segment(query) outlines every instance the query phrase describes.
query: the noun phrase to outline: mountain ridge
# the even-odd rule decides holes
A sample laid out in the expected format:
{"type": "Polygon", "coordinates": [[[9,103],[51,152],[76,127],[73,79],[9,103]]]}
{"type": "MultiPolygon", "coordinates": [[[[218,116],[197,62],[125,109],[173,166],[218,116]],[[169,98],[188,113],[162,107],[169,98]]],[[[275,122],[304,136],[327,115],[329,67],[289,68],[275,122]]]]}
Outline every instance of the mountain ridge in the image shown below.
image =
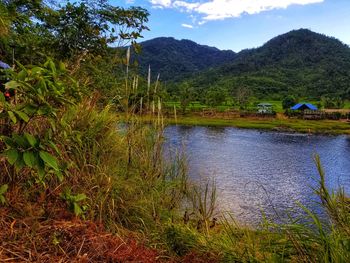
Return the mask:
{"type": "Polygon", "coordinates": [[[326,36],[307,29],[300,29],[298,30],[293,30],[273,38],[260,47],[252,49],[244,50],[238,53],[233,61],[212,69],[198,73],[187,79],[200,93],[213,86],[217,86],[226,87],[229,91],[234,93],[238,87],[245,87],[251,90],[255,96],[263,98],[274,96],[280,98],[290,94],[300,97],[309,97],[318,98],[321,96],[342,97],[348,99],[350,94],[350,47],[335,38],[326,36]]]}
{"type": "Polygon", "coordinates": [[[140,55],[134,55],[134,57],[140,66],[141,73],[146,74],[149,65],[151,66],[152,72],[160,73],[161,77],[161,80],[166,81],[180,80],[194,73],[229,62],[235,57],[236,53],[231,50],[219,50],[218,48],[205,45],[201,45],[191,40],[186,39],[178,40],[172,37],[159,37],[139,43],[142,51],[140,55]]]}

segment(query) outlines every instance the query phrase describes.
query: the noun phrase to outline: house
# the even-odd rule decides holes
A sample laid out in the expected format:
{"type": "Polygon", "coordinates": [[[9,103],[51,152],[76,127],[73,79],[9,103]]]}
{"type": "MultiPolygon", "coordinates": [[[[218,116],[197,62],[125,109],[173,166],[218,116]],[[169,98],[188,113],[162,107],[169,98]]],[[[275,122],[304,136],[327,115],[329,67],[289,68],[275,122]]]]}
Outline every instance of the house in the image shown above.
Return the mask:
{"type": "Polygon", "coordinates": [[[292,107],[291,106],[291,110],[298,110],[302,111],[306,110],[310,110],[315,111],[313,110],[318,110],[318,108],[314,105],[310,103],[299,103],[297,104],[292,107]]]}
{"type": "Polygon", "coordinates": [[[291,110],[296,112],[298,115],[304,119],[312,120],[323,119],[324,117],[324,112],[319,110],[318,109],[316,106],[310,103],[299,103],[290,108],[292,109],[291,110]]]}
{"type": "Polygon", "coordinates": [[[258,113],[263,114],[271,114],[273,111],[272,105],[273,107],[273,105],[269,103],[261,103],[257,105],[258,113]]]}

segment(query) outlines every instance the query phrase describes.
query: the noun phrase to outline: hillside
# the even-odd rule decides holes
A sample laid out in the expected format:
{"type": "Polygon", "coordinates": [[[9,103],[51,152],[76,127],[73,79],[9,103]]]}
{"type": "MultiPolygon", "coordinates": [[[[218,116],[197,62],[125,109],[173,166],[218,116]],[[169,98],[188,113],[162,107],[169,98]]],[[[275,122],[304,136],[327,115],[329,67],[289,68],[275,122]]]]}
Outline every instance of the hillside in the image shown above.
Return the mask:
{"type": "Polygon", "coordinates": [[[153,73],[160,73],[162,81],[175,80],[180,80],[185,77],[191,75],[192,73],[204,70],[230,62],[234,59],[235,55],[234,51],[223,51],[216,48],[198,44],[189,40],[179,40],[169,37],[161,37],[146,41],[145,41],[140,44],[142,48],[142,53],[135,58],[139,62],[141,71],[145,74],[150,64],[153,73]]]}
{"type": "Polygon", "coordinates": [[[219,86],[224,87],[233,92],[238,87],[246,87],[250,89],[255,97],[280,97],[286,94],[293,94],[297,96],[318,97],[323,95],[347,97],[349,95],[350,81],[350,48],[338,40],[305,29],[291,31],[285,34],[275,37],[262,46],[256,49],[244,50],[238,53],[233,61],[224,65],[197,74],[194,77],[187,79],[197,91],[201,91],[213,86],[219,86]]]}

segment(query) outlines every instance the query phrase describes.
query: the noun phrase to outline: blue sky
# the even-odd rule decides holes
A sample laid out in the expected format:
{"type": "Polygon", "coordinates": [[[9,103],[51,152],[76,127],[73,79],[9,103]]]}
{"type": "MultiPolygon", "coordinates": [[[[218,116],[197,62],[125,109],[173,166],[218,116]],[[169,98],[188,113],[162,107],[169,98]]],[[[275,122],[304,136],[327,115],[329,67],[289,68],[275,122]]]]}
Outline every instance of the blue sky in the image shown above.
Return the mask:
{"type": "Polygon", "coordinates": [[[350,41],[350,0],[110,0],[112,4],[125,6],[140,6],[146,8],[150,13],[148,25],[151,31],[144,33],[144,40],[162,36],[169,36],[179,39],[189,39],[201,44],[237,51],[247,48],[251,48],[260,46],[273,37],[294,29],[305,28],[337,38],[349,45],[350,41]]]}

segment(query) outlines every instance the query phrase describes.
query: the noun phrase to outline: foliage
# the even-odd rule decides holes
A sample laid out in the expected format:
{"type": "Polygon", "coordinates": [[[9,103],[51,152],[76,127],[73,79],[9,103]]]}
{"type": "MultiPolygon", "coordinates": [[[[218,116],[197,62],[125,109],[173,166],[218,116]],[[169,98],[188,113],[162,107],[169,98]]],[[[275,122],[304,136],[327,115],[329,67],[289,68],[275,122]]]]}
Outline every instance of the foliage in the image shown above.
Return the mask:
{"type": "Polygon", "coordinates": [[[322,97],[321,100],[323,107],[329,109],[340,109],[344,107],[344,100],[342,98],[338,97],[333,98],[327,97],[322,97]]]}
{"type": "Polygon", "coordinates": [[[289,109],[297,103],[297,101],[294,96],[290,95],[286,96],[282,101],[282,108],[286,110],[287,109],[289,109]]]}
{"type": "Polygon", "coordinates": [[[75,195],[71,194],[71,190],[69,189],[67,189],[60,195],[62,199],[66,201],[69,209],[77,216],[83,215],[87,208],[86,205],[81,205],[80,203],[84,201],[87,198],[85,194],[79,194],[75,195]]]}
{"type": "Polygon", "coordinates": [[[34,1],[4,1],[0,6],[1,13],[4,14],[0,24],[0,29],[7,34],[0,38],[0,48],[9,62],[12,58],[12,53],[11,48],[15,49],[16,59],[20,60],[22,63],[42,61],[47,55],[71,62],[77,66],[85,56],[106,54],[108,48],[107,44],[116,43],[123,44],[130,43],[134,44],[136,39],[140,38],[143,31],[148,29],[145,25],[148,20],[148,11],[139,7],[132,7],[127,9],[110,5],[107,1],[82,1],[79,3],[65,3],[61,6],[58,1],[47,1],[38,0],[34,1]]]}
{"type": "Polygon", "coordinates": [[[8,185],[6,184],[2,185],[0,187],[0,202],[3,206],[6,202],[6,199],[4,195],[7,191],[8,189],[8,185]]]}
{"type": "Polygon", "coordinates": [[[6,88],[15,90],[15,96],[14,101],[6,101],[4,95],[0,92],[0,114],[3,124],[1,131],[1,139],[5,145],[0,146],[0,153],[7,158],[7,161],[19,171],[26,167],[34,171],[38,174],[38,180],[44,184],[46,174],[54,173],[62,181],[62,170],[57,159],[54,155],[59,156],[60,152],[55,141],[56,125],[57,115],[60,109],[73,103],[79,99],[79,92],[78,87],[75,82],[67,75],[63,64],[59,64],[58,68],[53,61],[49,60],[42,66],[35,66],[27,68],[20,65],[21,69],[19,72],[8,72],[12,80],[6,84],[6,88]],[[33,128],[38,125],[42,125],[34,133],[32,132],[33,128]],[[67,85],[70,85],[69,90],[67,85]]]}
{"type": "Polygon", "coordinates": [[[190,84],[186,82],[181,85],[178,96],[183,115],[186,111],[186,109],[191,102],[193,101],[194,95],[194,90],[190,85],[190,84]]]}
{"type": "Polygon", "coordinates": [[[228,91],[220,87],[210,87],[206,92],[205,96],[205,100],[206,104],[212,107],[221,105],[225,102],[227,97],[228,97],[228,91]]]}
{"type": "Polygon", "coordinates": [[[180,226],[172,225],[165,228],[164,233],[167,244],[170,248],[170,250],[175,252],[177,255],[182,256],[186,255],[196,244],[199,241],[195,240],[198,238],[188,229],[183,228],[180,226]]]}
{"type": "Polygon", "coordinates": [[[55,38],[52,44],[57,50],[59,58],[72,58],[77,55],[85,53],[102,54],[106,54],[107,48],[107,44],[125,41],[132,42],[141,36],[141,32],[148,29],[144,24],[147,20],[148,13],[145,9],[133,7],[127,10],[120,7],[115,7],[108,4],[104,1],[102,4],[93,6],[84,3],[74,4],[69,3],[58,10],[54,14],[44,18],[44,25],[55,38]]]}
{"type": "Polygon", "coordinates": [[[201,45],[189,40],[179,40],[169,37],[160,37],[140,43],[142,53],[133,57],[138,62],[141,72],[146,77],[148,65],[151,65],[153,71],[160,74],[161,80],[167,82],[175,80],[180,81],[194,73],[229,62],[234,59],[235,53],[228,50],[222,51],[216,48],[201,45]]]}
{"type": "Polygon", "coordinates": [[[227,89],[234,94],[238,88],[243,87],[249,88],[257,98],[268,99],[281,99],[289,95],[318,99],[322,96],[327,96],[333,98],[340,97],[344,99],[349,97],[349,88],[350,48],[336,39],[332,38],[304,29],[290,31],[291,32],[275,37],[262,46],[255,49],[243,50],[237,54],[232,60],[223,65],[211,68],[197,74],[193,74],[184,80],[175,80],[179,82],[184,81],[189,82],[195,89],[198,94],[204,94],[204,91],[212,87],[217,86],[227,89]]]}
{"type": "Polygon", "coordinates": [[[252,95],[251,91],[249,88],[245,87],[239,87],[236,92],[235,97],[236,101],[240,108],[241,109],[246,109],[249,103],[250,98],[252,95]]]}
{"type": "Polygon", "coordinates": [[[198,219],[197,226],[197,230],[201,230],[203,227],[208,234],[209,231],[209,223],[213,218],[216,207],[217,196],[216,193],[216,186],[214,182],[211,183],[207,182],[204,185],[200,184],[192,187],[192,191],[191,201],[193,208],[193,212],[198,219]]]}

